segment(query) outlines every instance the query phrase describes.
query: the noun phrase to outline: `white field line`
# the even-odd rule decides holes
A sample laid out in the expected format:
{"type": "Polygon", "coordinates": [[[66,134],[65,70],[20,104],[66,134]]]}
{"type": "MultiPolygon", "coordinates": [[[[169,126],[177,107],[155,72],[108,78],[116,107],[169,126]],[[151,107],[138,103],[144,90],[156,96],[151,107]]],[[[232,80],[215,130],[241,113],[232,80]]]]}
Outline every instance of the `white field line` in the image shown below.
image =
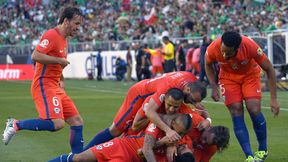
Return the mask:
{"type": "MultiPolygon", "coordinates": [[[[87,84],[85,88],[81,87],[68,87],[71,89],[80,89],[93,91],[98,92],[110,93],[117,94],[125,94],[126,96],[126,92],[121,91],[109,90],[105,90],[97,89],[96,86],[89,86],[87,84]]],[[[222,102],[215,102],[211,101],[203,100],[204,103],[220,104],[224,105],[224,103],[222,102]]],[[[286,108],[280,107],[280,110],[283,111],[288,111],[288,108],[286,108]]],[[[264,106],[263,106],[260,108],[270,110],[270,107],[264,106]]],[[[285,100],[285,101],[288,99],[279,99],[279,95],[278,97],[278,101],[281,100],[285,100]]],[[[28,82],[19,82],[21,83],[28,84],[28,82]]],[[[262,95],[265,96],[269,96],[267,95],[262,95]]],[[[29,84],[31,84],[30,82],[29,84]]]]}
{"type": "MultiPolygon", "coordinates": [[[[98,92],[112,93],[115,94],[125,94],[126,96],[126,92],[120,91],[106,90],[96,89],[95,87],[92,89],[87,86],[87,88],[79,87],[69,87],[72,89],[82,89],[98,92]]],[[[224,103],[222,102],[218,102],[203,100],[202,102],[206,103],[219,104],[224,105],[224,103]]],[[[264,106],[260,107],[263,109],[267,109],[270,110],[270,107],[264,106]]],[[[288,108],[282,108],[281,106],[280,110],[283,111],[288,111],[288,108]]]]}

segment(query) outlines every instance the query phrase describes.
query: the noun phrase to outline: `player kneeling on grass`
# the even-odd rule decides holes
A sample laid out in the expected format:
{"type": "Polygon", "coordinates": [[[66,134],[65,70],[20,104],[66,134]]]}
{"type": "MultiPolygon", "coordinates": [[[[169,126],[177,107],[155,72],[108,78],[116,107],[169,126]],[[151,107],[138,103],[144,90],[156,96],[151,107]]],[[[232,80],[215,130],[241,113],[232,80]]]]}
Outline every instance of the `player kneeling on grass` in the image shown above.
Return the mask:
{"type": "MultiPolygon", "coordinates": [[[[148,161],[168,161],[165,152],[165,144],[171,144],[169,139],[162,130],[161,130],[152,123],[150,123],[146,130],[140,133],[136,136],[125,136],[120,138],[116,138],[105,143],[97,145],[79,154],[70,154],[62,155],[48,162],[59,162],[63,161],[72,162],[88,162],[101,161],[99,162],[114,161],[140,162],[144,161],[138,153],[138,150],[142,148],[144,157],[148,161]]],[[[178,133],[183,136],[190,130],[192,121],[191,116],[187,114],[178,114],[173,116],[172,115],[173,119],[167,118],[167,124],[172,126],[169,127],[174,130],[178,133]]]]}

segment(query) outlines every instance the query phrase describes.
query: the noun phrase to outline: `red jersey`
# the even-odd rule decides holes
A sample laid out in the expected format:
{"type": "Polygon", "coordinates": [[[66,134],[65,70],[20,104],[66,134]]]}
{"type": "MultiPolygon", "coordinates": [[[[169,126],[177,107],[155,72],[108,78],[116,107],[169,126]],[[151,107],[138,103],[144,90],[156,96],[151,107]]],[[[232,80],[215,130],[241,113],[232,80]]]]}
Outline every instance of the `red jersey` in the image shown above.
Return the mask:
{"type": "Polygon", "coordinates": [[[217,61],[220,65],[220,70],[219,77],[221,78],[225,78],[229,79],[238,80],[237,76],[242,75],[260,73],[260,69],[259,64],[263,63],[263,61],[267,58],[265,54],[259,46],[251,39],[245,36],[242,36],[242,40],[236,56],[228,60],[225,60],[221,53],[221,46],[222,42],[221,38],[219,38],[210,44],[207,49],[205,56],[206,62],[209,64],[213,62],[213,61],[217,61]]]}
{"type": "Polygon", "coordinates": [[[147,79],[140,82],[140,84],[143,86],[139,86],[139,90],[140,88],[142,92],[142,94],[147,94],[154,93],[152,96],[153,99],[157,104],[159,106],[162,104],[161,99],[161,95],[166,93],[170,88],[177,88],[181,90],[183,90],[184,86],[189,83],[197,81],[197,80],[196,76],[189,72],[186,72],[180,71],[178,72],[172,72],[163,74],[162,76],[151,79],[147,79]]]}
{"type": "MultiPolygon", "coordinates": [[[[146,109],[149,101],[151,97],[150,95],[149,97],[147,97],[142,106],[138,111],[137,114],[138,114],[143,118],[147,118],[147,116],[145,114],[146,109]]],[[[187,113],[187,114],[191,112],[192,110],[191,108],[186,105],[187,104],[182,103],[180,106],[180,107],[177,112],[178,113],[187,113]]],[[[165,105],[163,101],[164,101],[164,99],[165,95],[161,95],[160,98],[161,104],[159,108],[158,110],[157,108],[157,113],[166,114],[165,105]]]]}
{"type": "Polygon", "coordinates": [[[192,149],[193,154],[195,159],[195,162],[209,162],[209,161],[213,155],[217,152],[217,146],[215,145],[209,146],[206,144],[203,145],[201,142],[201,136],[202,132],[198,131],[197,127],[201,121],[206,120],[196,112],[191,109],[180,109],[179,113],[190,114],[192,115],[192,128],[188,134],[187,134],[184,143],[186,143],[190,149],[192,149]],[[189,141],[189,137],[190,139],[192,141],[189,141]]]}
{"type": "MultiPolygon", "coordinates": [[[[67,56],[67,40],[60,33],[58,28],[54,28],[45,32],[40,40],[40,43],[37,45],[36,50],[41,53],[51,56],[59,57],[62,58],[66,58],[67,56]]],[[[62,70],[63,70],[60,64],[43,64],[36,62],[36,65],[34,77],[32,84],[31,90],[35,89],[41,85],[42,83],[46,89],[47,87],[51,88],[59,88],[58,82],[60,81],[60,78],[62,74],[62,70]]]]}

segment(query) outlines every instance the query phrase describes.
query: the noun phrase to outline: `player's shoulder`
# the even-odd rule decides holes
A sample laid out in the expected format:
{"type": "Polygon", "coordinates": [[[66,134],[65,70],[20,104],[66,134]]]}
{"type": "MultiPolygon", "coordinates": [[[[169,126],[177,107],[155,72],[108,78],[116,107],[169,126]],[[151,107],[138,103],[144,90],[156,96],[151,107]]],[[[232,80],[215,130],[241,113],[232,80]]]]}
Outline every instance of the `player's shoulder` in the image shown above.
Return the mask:
{"type": "Polygon", "coordinates": [[[241,42],[241,45],[245,46],[249,46],[258,45],[256,43],[252,38],[245,36],[242,35],[241,38],[242,38],[241,42]]]}
{"type": "Polygon", "coordinates": [[[54,37],[59,35],[57,31],[56,32],[55,28],[52,28],[50,29],[46,31],[45,31],[43,35],[49,37],[54,37]]]}
{"type": "Polygon", "coordinates": [[[211,43],[208,47],[208,49],[220,48],[221,46],[221,42],[222,42],[221,38],[222,37],[218,38],[211,43]]]}

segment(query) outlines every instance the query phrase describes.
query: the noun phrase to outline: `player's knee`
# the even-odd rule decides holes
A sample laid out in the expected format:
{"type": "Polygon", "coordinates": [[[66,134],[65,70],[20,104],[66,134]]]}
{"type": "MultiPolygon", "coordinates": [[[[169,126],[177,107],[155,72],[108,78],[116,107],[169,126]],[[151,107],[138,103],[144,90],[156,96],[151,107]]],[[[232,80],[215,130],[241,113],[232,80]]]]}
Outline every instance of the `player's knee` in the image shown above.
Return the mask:
{"type": "Polygon", "coordinates": [[[117,137],[121,135],[123,132],[119,131],[113,123],[109,128],[110,133],[113,137],[117,137]]]}
{"type": "Polygon", "coordinates": [[[64,128],[65,124],[65,121],[62,119],[52,119],[52,120],[54,124],[55,131],[59,130],[63,128],[64,128]]]}
{"type": "Polygon", "coordinates": [[[80,154],[75,154],[73,158],[73,162],[85,162],[89,161],[88,157],[86,156],[84,156],[80,154]]]}
{"type": "Polygon", "coordinates": [[[256,108],[252,108],[248,109],[249,114],[255,116],[257,116],[260,112],[261,111],[260,108],[254,107],[256,108]]]}
{"type": "Polygon", "coordinates": [[[244,111],[243,109],[243,105],[239,103],[240,104],[236,103],[238,104],[233,104],[228,106],[229,108],[230,114],[233,116],[238,116],[243,115],[244,111]]]}
{"type": "Polygon", "coordinates": [[[82,117],[80,115],[76,115],[76,116],[71,117],[66,120],[67,123],[71,126],[79,126],[83,125],[84,122],[83,121],[82,117]]]}

